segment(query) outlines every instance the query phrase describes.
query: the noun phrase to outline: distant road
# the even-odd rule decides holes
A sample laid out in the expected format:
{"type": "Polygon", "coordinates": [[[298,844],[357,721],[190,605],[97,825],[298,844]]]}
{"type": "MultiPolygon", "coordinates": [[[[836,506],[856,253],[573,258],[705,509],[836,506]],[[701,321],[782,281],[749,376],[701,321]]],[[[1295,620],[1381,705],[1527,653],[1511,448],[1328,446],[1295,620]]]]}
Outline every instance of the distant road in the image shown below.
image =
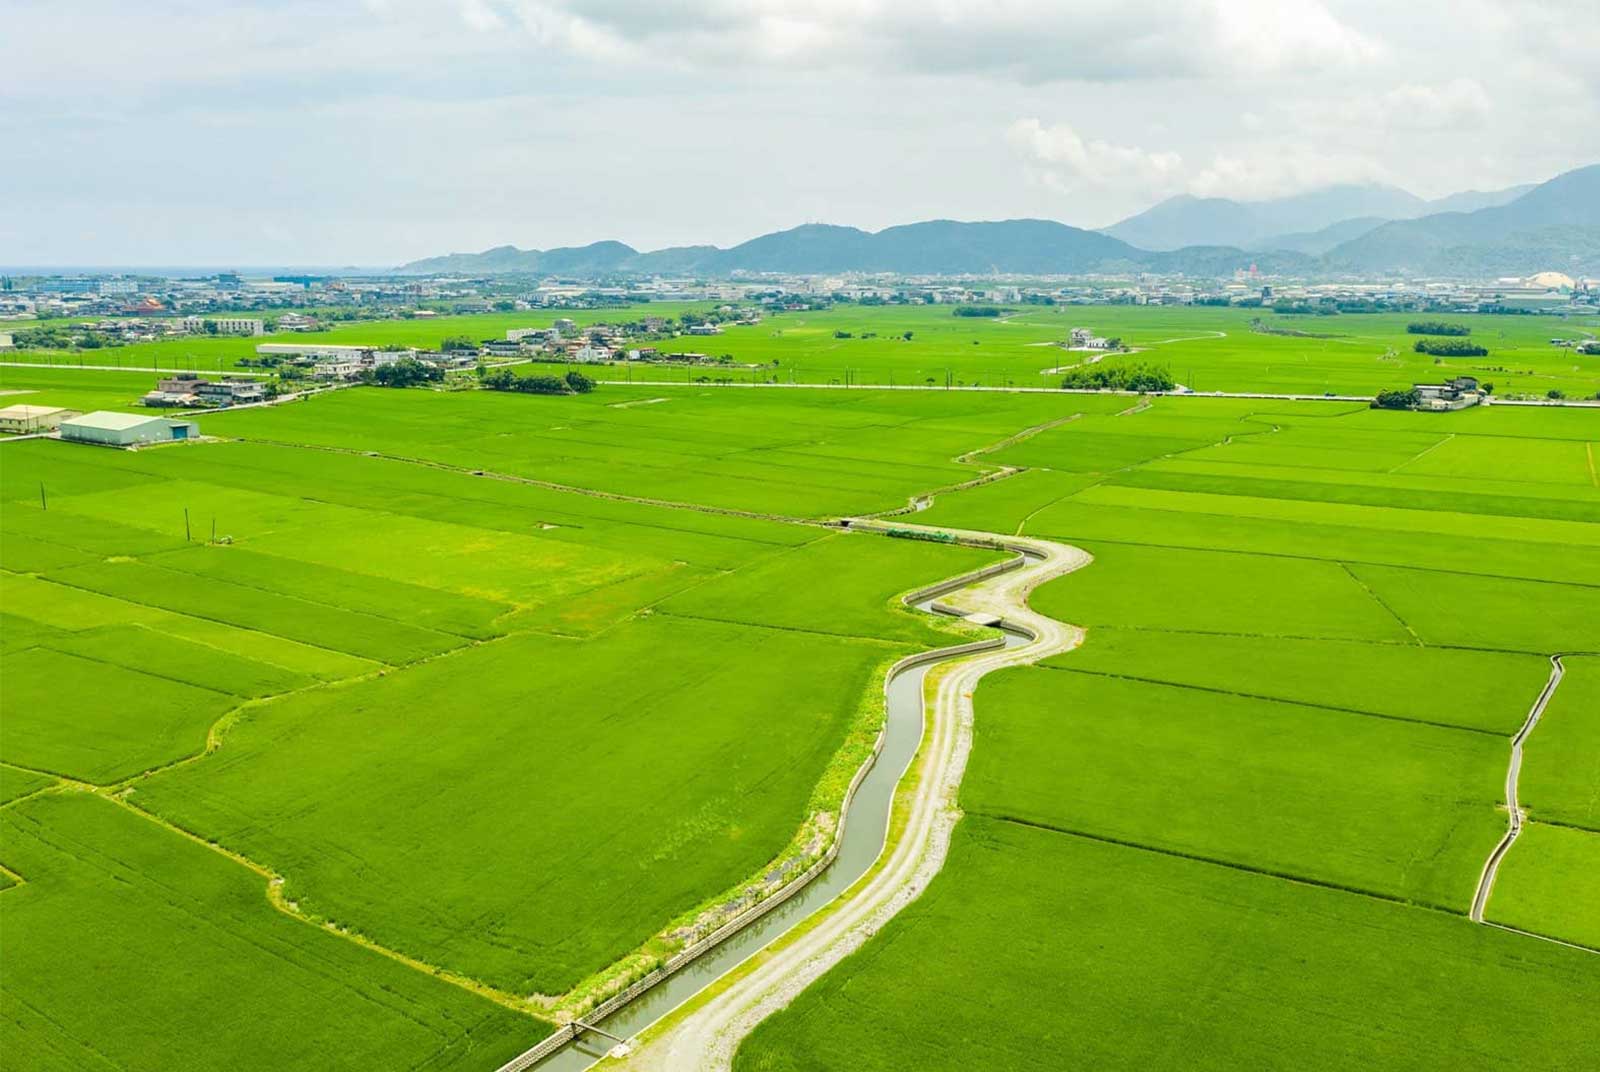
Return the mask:
{"type": "MultiPolygon", "coordinates": [[[[1027,393],[1141,396],[1141,391],[1015,386],[996,387],[980,385],[952,386],[917,384],[894,384],[886,385],[750,382],[729,381],[724,383],[642,380],[636,378],[631,380],[602,380],[612,384],[649,387],[752,388],[776,388],[838,390],[955,391],[1001,393],[1027,393]]],[[[1371,403],[1375,396],[1342,394],[1206,391],[1146,393],[1167,397],[1269,399],[1299,401],[1335,401],[1371,403]]],[[[1552,400],[1540,399],[1518,400],[1491,398],[1484,401],[1485,406],[1600,408],[1600,400],[1552,400]]]]}
{"type": "MultiPolygon", "coordinates": [[[[211,371],[197,368],[165,368],[124,365],[90,365],[71,363],[54,364],[45,362],[11,361],[0,361],[0,367],[60,370],[145,372],[175,375],[182,373],[205,373],[211,371]]],[[[215,375],[265,377],[273,374],[269,372],[259,372],[242,369],[228,368],[217,371],[215,375]]]]}
{"type": "MultiPolygon", "coordinates": [[[[916,384],[869,385],[775,383],[730,381],[726,383],[636,380],[606,380],[601,382],[645,387],[756,388],[816,389],[828,390],[957,391],[999,393],[1026,393],[1141,396],[1140,391],[1013,386],[1000,387],[979,385],[951,386],[916,384]]],[[[1163,392],[1166,397],[1248,398],[1322,401],[1371,402],[1374,396],[1321,394],[1252,392],[1163,392]]]]}
{"type": "MultiPolygon", "coordinates": [[[[827,383],[713,382],[605,379],[600,382],[645,387],[683,388],[687,387],[770,388],[836,390],[948,391],[999,393],[1094,394],[1141,396],[1138,391],[1028,386],[1012,386],[899,384],[871,385],[827,383]]],[[[1333,401],[1370,403],[1375,396],[1340,394],[1206,391],[1161,392],[1166,397],[1269,399],[1300,401],[1333,401]]],[[[0,367],[146,372],[173,375],[183,372],[204,372],[196,369],[179,370],[150,367],[87,365],[51,365],[34,362],[0,361],[0,367]]],[[[1512,400],[1490,399],[1484,405],[1538,407],[1600,408],[1600,400],[1512,400]]],[[[226,368],[219,374],[229,376],[269,377],[272,373],[226,368]]],[[[497,364],[531,364],[529,360],[515,360],[497,364]]]]}

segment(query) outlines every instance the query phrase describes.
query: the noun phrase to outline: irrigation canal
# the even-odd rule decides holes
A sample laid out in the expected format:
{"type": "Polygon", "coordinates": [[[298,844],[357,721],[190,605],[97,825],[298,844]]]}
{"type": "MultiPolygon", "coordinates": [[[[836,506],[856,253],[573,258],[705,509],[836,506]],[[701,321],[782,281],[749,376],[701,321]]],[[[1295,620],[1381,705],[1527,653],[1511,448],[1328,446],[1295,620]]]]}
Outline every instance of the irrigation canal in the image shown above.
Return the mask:
{"type": "MultiPolygon", "coordinates": [[[[920,745],[924,729],[924,683],[929,670],[941,663],[935,660],[906,668],[886,682],[886,720],[883,747],[850,801],[837,857],[831,866],[800,892],[607,1018],[583,1023],[603,1031],[584,1033],[532,1066],[540,1072],[581,1072],[608,1055],[616,1037],[632,1038],[793,928],[849,888],[871,868],[884,848],[895,790],[920,745]]],[[[1003,629],[1006,647],[1020,646],[1030,640],[1027,634],[1003,629]]],[[[932,614],[932,597],[915,605],[932,614]]]]}

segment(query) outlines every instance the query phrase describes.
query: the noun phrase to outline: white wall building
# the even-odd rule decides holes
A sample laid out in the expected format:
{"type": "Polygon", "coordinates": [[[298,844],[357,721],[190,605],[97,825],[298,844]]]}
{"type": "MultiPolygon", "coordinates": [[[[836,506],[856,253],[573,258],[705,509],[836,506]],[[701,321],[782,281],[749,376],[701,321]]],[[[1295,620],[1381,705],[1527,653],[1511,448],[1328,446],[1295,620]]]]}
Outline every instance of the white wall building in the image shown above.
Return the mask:
{"type": "Polygon", "coordinates": [[[265,335],[264,320],[252,318],[236,318],[191,316],[184,319],[185,326],[189,332],[196,334],[206,333],[207,329],[205,325],[208,321],[215,324],[218,334],[253,336],[265,335]]]}

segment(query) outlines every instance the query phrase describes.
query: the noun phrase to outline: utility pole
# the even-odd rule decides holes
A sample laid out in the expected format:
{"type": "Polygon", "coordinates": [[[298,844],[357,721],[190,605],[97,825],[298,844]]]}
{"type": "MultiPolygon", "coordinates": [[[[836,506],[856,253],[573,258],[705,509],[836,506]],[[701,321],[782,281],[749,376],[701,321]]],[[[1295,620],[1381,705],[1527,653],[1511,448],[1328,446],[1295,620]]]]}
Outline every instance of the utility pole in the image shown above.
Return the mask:
{"type": "Polygon", "coordinates": [[[45,486],[41,480],[40,487],[41,507],[42,511],[47,511],[47,500],[45,486]]]}
{"type": "Polygon", "coordinates": [[[187,507],[184,508],[185,532],[185,537],[187,543],[191,540],[189,511],[187,507]]]}

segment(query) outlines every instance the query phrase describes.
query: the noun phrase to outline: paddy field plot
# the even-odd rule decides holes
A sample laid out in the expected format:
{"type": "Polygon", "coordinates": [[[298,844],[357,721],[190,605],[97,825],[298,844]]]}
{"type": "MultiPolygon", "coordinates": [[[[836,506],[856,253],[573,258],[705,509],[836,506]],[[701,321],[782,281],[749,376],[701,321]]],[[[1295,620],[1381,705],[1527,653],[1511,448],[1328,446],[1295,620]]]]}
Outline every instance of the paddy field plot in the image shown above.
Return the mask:
{"type": "Polygon", "coordinates": [[[1534,819],[1600,832],[1600,655],[1565,656],[1566,674],[1542,717],[1524,745],[1525,758],[1519,785],[1519,799],[1534,819]]]}
{"type": "Polygon", "coordinates": [[[1066,396],[950,396],[872,392],[759,392],[731,401],[716,389],[674,391],[666,404],[623,408],[609,404],[630,397],[653,397],[646,391],[612,387],[594,395],[556,401],[488,392],[458,393],[387,391],[341,392],[288,407],[213,415],[207,431],[226,436],[368,451],[661,500],[802,517],[880,510],[901,506],[916,492],[966,481],[996,465],[986,456],[966,465],[953,459],[1023,429],[1123,400],[1066,396]]]}
{"type": "Polygon", "coordinates": [[[559,994],[647,940],[667,922],[776,858],[804,819],[812,791],[886,663],[913,647],[785,629],[761,629],[658,613],[589,641],[517,636],[368,682],[310,692],[250,711],[211,759],[141,781],[134,801],[189,829],[202,830],[289,877],[286,892],[310,911],[358,929],[385,945],[518,993],[559,994]]]}
{"type": "MultiPolygon", "coordinates": [[[[1088,417],[999,453],[1025,474],[940,497],[924,518],[1074,541],[1095,554],[1095,563],[1034,593],[1034,608],[1088,628],[1080,649],[987,679],[977,692],[973,752],[959,796],[963,817],[951,857],[924,897],[744,1043],[739,1069],[914,1068],[930,1064],[1129,1067],[1449,1067],[1462,1059],[1539,1067],[1582,1067],[1587,1031],[1576,1029],[1600,982],[1592,954],[1469,923],[1465,914],[1486,855],[1506,829],[1503,785],[1512,737],[1544,683],[1552,651],[1593,650],[1600,500],[1572,465],[1599,428],[1594,415],[1484,411],[1441,421],[1316,404],[1268,403],[1223,413],[1218,427],[1118,468],[1072,448],[1072,436],[1097,434],[1088,417]],[[1465,464],[1424,464],[1455,443],[1465,464]],[[1262,426],[1257,434],[1231,434],[1227,423],[1262,426]]],[[[1538,730],[1528,744],[1523,800],[1534,820],[1506,859],[1488,919],[1584,945],[1595,932],[1592,832],[1537,822],[1600,798],[1600,772],[1581,759],[1594,728],[1570,712],[1594,704],[1586,660],[1575,659],[1564,733],[1545,742],[1544,785],[1535,773],[1538,730]]],[[[1179,430],[1203,400],[1163,399],[1136,413],[1100,417],[1114,462],[1136,420],[1179,430]]]]}
{"type": "Polygon", "coordinates": [[[979,689],[976,745],[961,798],[965,810],[1387,896],[1455,909],[1465,908],[1481,864],[1503,830],[1495,786],[1504,766],[1504,742],[1495,735],[1186,688],[1044,669],[1027,669],[996,676],[979,689]]]}
{"type": "Polygon", "coordinates": [[[1600,831],[1535,822],[1529,822],[1501,865],[1485,915],[1488,920],[1600,951],[1600,831]]]}
{"type": "Polygon", "coordinates": [[[1469,923],[1462,917],[971,815],[958,827],[947,868],[925,895],[864,947],[757,1029],[738,1052],[739,1072],[990,1067],[1045,1070],[1065,1067],[1237,1069],[1451,1068],[1480,1062],[1502,1067],[1582,1069],[1592,1054],[1592,1009],[1600,999],[1600,981],[1590,955],[1469,923]]]}
{"type": "MultiPolygon", "coordinates": [[[[139,372],[112,372],[42,367],[0,366],[0,407],[19,404],[66,408],[84,412],[102,409],[126,409],[137,404],[139,399],[154,386],[152,374],[139,372]]],[[[17,358],[19,354],[4,354],[0,359],[17,358]]]]}
{"type": "MultiPolygon", "coordinates": [[[[1597,978],[1588,954],[1467,922],[1464,911],[1483,859],[1502,831],[1508,741],[1543,683],[1550,653],[1597,647],[1600,490],[1577,479],[1595,415],[1512,411],[1385,415],[1340,403],[934,392],[604,386],[582,399],[358,389],[272,409],[203,416],[206,443],[125,453],[41,441],[0,446],[0,717],[1,908],[49,979],[6,990],[0,1044],[53,1068],[129,1018],[128,1067],[292,1067],[343,1018],[351,1036],[330,1067],[491,1067],[545,1033],[549,1002],[632,954],[659,956],[670,928],[793,852],[871,742],[883,670],[898,657],[967,636],[898,607],[897,595],[1000,557],[966,548],[842,533],[793,520],[889,510],[934,493],[912,521],[1057,538],[1092,550],[1095,563],[1034,593],[1034,608],[1088,628],[1082,649],[983,685],[954,855],[925,896],[749,1043],[740,1067],[776,1068],[1078,1063],[1264,1065],[1312,1054],[1327,1067],[1511,1063],[1576,1067],[1597,978]],[[94,977],[70,969],[88,931],[128,929],[155,920],[126,944],[94,946],[94,977]],[[166,1053],[148,1023],[226,1022],[166,1053]],[[1020,473],[951,491],[1004,465],[1020,473]],[[354,936],[425,966],[379,956],[354,936]]],[[[1588,750],[1586,663],[1579,660],[1529,745],[1523,796],[1533,824],[1509,857],[1489,917],[1582,942],[1591,914],[1571,877],[1588,853],[1562,832],[1584,823],[1595,771],[1546,757],[1588,750]]],[[[1049,335],[1031,312],[1007,330],[1049,335]]],[[[988,334],[939,340],[982,351],[988,334]]]]}
{"type": "Polygon", "coordinates": [[[1486,911],[1487,919],[1600,950],[1600,656],[1566,656],[1566,673],[1538,724],[1525,742],[1518,794],[1529,820],[1502,863],[1486,911]]]}
{"type": "MultiPolygon", "coordinates": [[[[876,698],[886,666],[906,653],[963,639],[898,606],[899,593],[998,560],[997,554],[587,495],[400,460],[277,442],[220,442],[129,453],[47,442],[7,444],[0,568],[5,600],[3,794],[54,828],[57,776],[114,789],[123,807],[81,788],[72,797],[239,870],[263,913],[318,940],[321,923],[503,992],[503,1000],[563,993],[770,864],[836,796],[876,731],[876,698]],[[269,874],[283,878],[275,894],[299,919],[275,911],[263,896],[269,874]]],[[[132,948],[99,964],[97,986],[144,978],[132,948]]],[[[43,876],[9,840],[0,858],[33,897],[43,876]]],[[[58,928],[37,938],[40,957],[70,958],[72,935],[58,928]]],[[[549,1029],[523,1005],[511,1032],[524,1047],[549,1029]]],[[[367,954],[329,969],[360,987],[385,985],[359,972],[367,954]]],[[[236,1063],[227,1046],[194,1044],[212,1066],[236,1063]]],[[[176,865],[152,856],[150,882],[174,883],[176,865]]],[[[95,1038],[76,1020],[61,1029],[81,1046],[95,1038]]],[[[400,1033],[392,1044],[428,1057],[422,1042],[400,1033]]],[[[902,485],[889,483],[874,505],[895,506],[902,485]]],[[[196,973],[226,991],[228,976],[204,966],[196,973]]],[[[92,900],[61,909],[90,923],[92,900]]],[[[968,418],[946,412],[953,444],[968,418]]],[[[35,1008],[56,1021],[51,990],[35,1008]]]]}
{"type": "MultiPolygon", "coordinates": [[[[1549,663],[1534,655],[1355,641],[1213,634],[1107,626],[1094,629],[1092,642],[1071,653],[1046,659],[1043,665],[1065,671],[1181,686],[1257,699],[1268,699],[1509,736],[1521,726],[1528,706],[1544,685],[1549,663]]],[[[1070,589],[1061,598],[1071,603],[1070,589]]]]}
{"type": "Polygon", "coordinates": [[[496,1066],[551,1029],[541,1022],[277,912],[264,897],[266,878],[204,846],[103,798],[73,792],[40,795],[0,810],[6,866],[23,880],[0,893],[6,936],[1,1036],[8,1066],[38,1070],[116,1068],[157,1072],[234,1068],[423,1069],[477,1070],[496,1066]]]}

